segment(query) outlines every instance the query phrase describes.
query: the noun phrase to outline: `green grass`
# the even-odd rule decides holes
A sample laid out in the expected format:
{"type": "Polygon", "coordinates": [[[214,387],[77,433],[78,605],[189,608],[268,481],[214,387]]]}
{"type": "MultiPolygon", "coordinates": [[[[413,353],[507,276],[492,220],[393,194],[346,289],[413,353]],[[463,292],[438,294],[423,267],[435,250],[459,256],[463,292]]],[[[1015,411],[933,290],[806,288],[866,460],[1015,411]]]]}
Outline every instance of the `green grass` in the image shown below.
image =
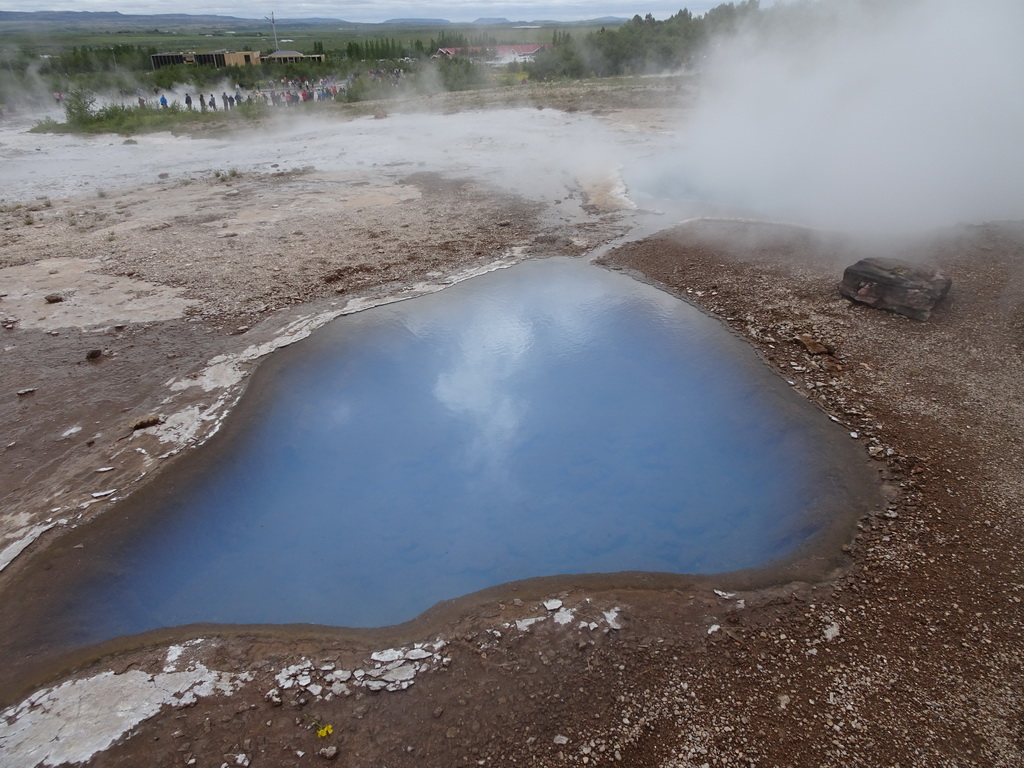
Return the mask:
{"type": "Polygon", "coordinates": [[[265,110],[259,105],[244,105],[229,111],[203,112],[196,110],[188,110],[175,104],[165,108],[160,107],[111,105],[79,114],[75,119],[61,122],[51,119],[45,119],[36,124],[30,131],[36,133],[87,134],[114,133],[126,136],[165,131],[181,133],[229,124],[249,123],[261,119],[265,110]]]}

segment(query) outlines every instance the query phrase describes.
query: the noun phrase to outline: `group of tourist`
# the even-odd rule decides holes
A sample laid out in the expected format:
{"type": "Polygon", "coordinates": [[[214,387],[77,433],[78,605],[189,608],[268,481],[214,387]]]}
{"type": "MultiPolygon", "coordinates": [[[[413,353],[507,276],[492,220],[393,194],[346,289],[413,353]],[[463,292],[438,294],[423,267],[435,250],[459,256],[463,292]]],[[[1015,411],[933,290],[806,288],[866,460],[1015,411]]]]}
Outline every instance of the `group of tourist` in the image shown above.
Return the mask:
{"type": "MultiPolygon", "coordinates": [[[[224,111],[227,111],[243,103],[241,92],[230,94],[223,92],[221,98],[221,104],[224,111]]],[[[202,93],[196,97],[200,111],[206,112],[208,108],[213,111],[217,111],[217,99],[215,95],[210,93],[208,101],[202,93]]],[[[194,102],[190,94],[186,93],[184,99],[185,107],[192,111],[194,102]]],[[[164,96],[160,99],[164,102],[164,96]]],[[[250,97],[249,103],[253,103],[250,97]]]]}
{"type": "MultiPolygon", "coordinates": [[[[341,80],[334,78],[323,78],[316,80],[283,78],[257,82],[254,87],[243,96],[241,84],[236,85],[234,93],[223,92],[220,97],[220,108],[227,111],[243,104],[261,104],[277,107],[286,107],[311,102],[320,102],[344,98],[348,89],[359,75],[352,74],[341,80]]],[[[185,108],[189,110],[198,109],[203,112],[218,110],[218,100],[215,94],[199,94],[194,97],[186,92],[184,99],[185,108]]],[[[395,85],[406,75],[402,69],[376,69],[361,74],[375,82],[389,82],[395,85]]],[[[136,90],[140,106],[145,106],[146,101],[141,92],[136,90]]],[[[162,107],[169,106],[166,95],[161,95],[159,100],[162,107]]]]}

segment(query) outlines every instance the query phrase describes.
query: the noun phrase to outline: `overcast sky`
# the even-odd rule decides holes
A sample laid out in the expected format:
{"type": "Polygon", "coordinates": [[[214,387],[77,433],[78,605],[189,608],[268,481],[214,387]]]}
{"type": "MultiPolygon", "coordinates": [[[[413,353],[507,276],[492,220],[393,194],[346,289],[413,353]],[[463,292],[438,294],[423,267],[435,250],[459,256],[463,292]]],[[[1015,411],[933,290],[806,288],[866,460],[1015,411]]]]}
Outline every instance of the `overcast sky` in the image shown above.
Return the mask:
{"type": "MultiPolygon", "coordinates": [[[[721,0],[556,0],[452,0],[417,2],[413,0],[304,0],[300,2],[282,3],[271,0],[182,0],[172,3],[165,0],[134,0],[130,4],[120,0],[65,0],[53,4],[30,0],[12,0],[3,4],[5,11],[63,10],[70,11],[117,11],[135,14],[181,13],[227,15],[248,18],[262,18],[274,12],[277,18],[298,18],[321,17],[364,22],[378,22],[395,18],[442,18],[461,23],[484,17],[503,17],[513,21],[542,19],[563,20],[580,20],[608,16],[629,17],[650,13],[661,20],[686,7],[697,15],[720,4],[721,0]]],[[[765,0],[761,6],[772,4],[765,0]]]]}

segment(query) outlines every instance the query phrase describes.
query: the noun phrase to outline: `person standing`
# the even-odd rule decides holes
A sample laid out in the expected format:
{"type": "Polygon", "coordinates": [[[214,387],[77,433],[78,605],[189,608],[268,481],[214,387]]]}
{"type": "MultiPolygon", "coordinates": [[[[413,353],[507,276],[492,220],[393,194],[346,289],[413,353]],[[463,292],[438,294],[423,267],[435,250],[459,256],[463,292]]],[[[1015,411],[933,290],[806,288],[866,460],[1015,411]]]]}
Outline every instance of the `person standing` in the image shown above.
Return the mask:
{"type": "Polygon", "coordinates": [[[184,98],[184,102],[187,108],[190,112],[192,109],[192,99],[190,94],[186,93],[184,98]]]}

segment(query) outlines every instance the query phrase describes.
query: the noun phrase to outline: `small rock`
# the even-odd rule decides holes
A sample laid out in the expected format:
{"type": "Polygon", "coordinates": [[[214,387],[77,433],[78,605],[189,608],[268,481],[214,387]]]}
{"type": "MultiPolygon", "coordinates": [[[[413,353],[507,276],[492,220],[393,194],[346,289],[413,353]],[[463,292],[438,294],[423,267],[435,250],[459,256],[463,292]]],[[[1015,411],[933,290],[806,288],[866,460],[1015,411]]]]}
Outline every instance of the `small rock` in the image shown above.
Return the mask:
{"type": "Polygon", "coordinates": [[[47,294],[44,298],[47,303],[59,303],[65,301],[65,297],[61,294],[57,293],[50,293],[52,294],[47,294]]]}
{"type": "Polygon", "coordinates": [[[554,744],[562,746],[568,744],[569,740],[566,736],[559,734],[553,738],[554,744]]]}
{"type": "Polygon", "coordinates": [[[550,611],[555,611],[561,608],[563,604],[561,600],[557,599],[551,599],[544,602],[543,604],[545,608],[550,611]]]}
{"type": "Polygon", "coordinates": [[[156,414],[147,414],[136,419],[131,422],[130,427],[132,431],[138,430],[158,425],[163,423],[163,418],[156,414]]]}
{"type": "Polygon", "coordinates": [[[99,359],[102,355],[102,350],[98,349],[92,349],[87,352],[85,356],[86,360],[94,360],[99,359]]]}
{"type": "Polygon", "coordinates": [[[411,680],[415,677],[416,669],[412,664],[404,664],[387,671],[381,676],[382,680],[393,683],[411,680]]]}
{"type": "Polygon", "coordinates": [[[237,196],[240,194],[239,190],[235,189],[230,189],[225,192],[225,196],[232,197],[237,196]]]}
{"type": "Polygon", "coordinates": [[[795,340],[802,345],[807,352],[812,355],[818,355],[829,354],[831,350],[824,344],[809,334],[804,333],[795,335],[795,340]]]}
{"type": "Polygon", "coordinates": [[[337,746],[332,745],[320,749],[317,754],[325,760],[334,761],[339,755],[339,750],[337,746]]]}
{"type": "Polygon", "coordinates": [[[554,618],[555,623],[559,625],[564,625],[570,623],[574,617],[574,611],[567,609],[561,609],[555,613],[554,618]]]}
{"type": "Polygon", "coordinates": [[[825,355],[820,363],[823,370],[830,373],[837,373],[843,371],[844,367],[837,358],[831,355],[825,355]]]}
{"type": "Polygon", "coordinates": [[[276,707],[282,706],[282,699],[278,689],[274,688],[267,692],[264,697],[267,702],[276,707]]]}
{"type": "Polygon", "coordinates": [[[28,388],[17,391],[17,396],[23,397],[35,393],[38,389],[33,387],[34,388],[28,388]]]}

